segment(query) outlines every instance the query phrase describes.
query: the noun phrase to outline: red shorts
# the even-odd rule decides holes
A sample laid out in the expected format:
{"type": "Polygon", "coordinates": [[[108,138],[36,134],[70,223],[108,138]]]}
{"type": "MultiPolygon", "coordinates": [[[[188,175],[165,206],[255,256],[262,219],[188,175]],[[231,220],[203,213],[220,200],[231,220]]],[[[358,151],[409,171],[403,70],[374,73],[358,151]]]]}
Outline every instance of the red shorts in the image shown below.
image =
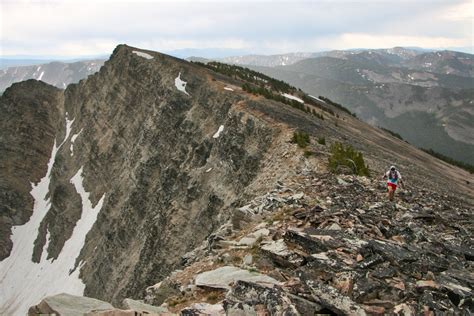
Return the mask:
{"type": "Polygon", "coordinates": [[[392,183],[388,183],[388,187],[391,188],[392,188],[393,191],[395,191],[397,187],[397,185],[392,183]]]}

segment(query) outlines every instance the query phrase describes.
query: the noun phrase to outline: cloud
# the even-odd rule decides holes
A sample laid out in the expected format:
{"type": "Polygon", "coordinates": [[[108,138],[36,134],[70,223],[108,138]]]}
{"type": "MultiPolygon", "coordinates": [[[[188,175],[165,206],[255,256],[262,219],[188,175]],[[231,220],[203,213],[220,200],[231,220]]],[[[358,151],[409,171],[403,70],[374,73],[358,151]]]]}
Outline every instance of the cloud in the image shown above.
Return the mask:
{"type": "Polygon", "coordinates": [[[258,53],[280,53],[292,51],[315,51],[325,49],[340,49],[358,47],[384,47],[405,45],[432,47],[465,46],[472,45],[472,10],[467,14],[470,2],[454,0],[449,2],[439,0],[399,1],[378,0],[266,1],[234,1],[138,0],[103,0],[89,1],[67,0],[34,1],[20,0],[1,0],[1,29],[2,55],[27,54],[73,56],[110,53],[115,45],[123,43],[150,49],[164,51],[186,48],[223,48],[244,49],[258,53]]]}

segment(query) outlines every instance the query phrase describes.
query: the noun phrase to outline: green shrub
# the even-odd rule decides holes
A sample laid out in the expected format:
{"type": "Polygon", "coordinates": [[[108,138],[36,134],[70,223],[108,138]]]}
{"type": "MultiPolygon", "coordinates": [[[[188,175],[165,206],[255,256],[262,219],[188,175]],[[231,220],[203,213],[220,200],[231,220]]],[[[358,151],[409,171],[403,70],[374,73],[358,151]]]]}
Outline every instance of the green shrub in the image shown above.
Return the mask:
{"type": "Polygon", "coordinates": [[[301,148],[306,148],[307,146],[310,142],[310,138],[308,133],[301,131],[302,132],[295,131],[293,135],[292,142],[292,143],[296,143],[301,148]]]}
{"type": "Polygon", "coordinates": [[[319,137],[317,141],[319,143],[317,144],[326,145],[326,142],[325,137],[319,137]]]}
{"type": "Polygon", "coordinates": [[[348,167],[352,172],[354,174],[362,176],[369,176],[369,170],[367,166],[364,161],[362,153],[356,150],[350,145],[344,146],[341,142],[336,142],[330,147],[331,155],[329,158],[329,167],[332,172],[338,172],[341,166],[348,167]]]}
{"type": "Polygon", "coordinates": [[[304,157],[308,158],[309,157],[313,155],[313,152],[308,150],[305,150],[304,153],[304,157]]]}

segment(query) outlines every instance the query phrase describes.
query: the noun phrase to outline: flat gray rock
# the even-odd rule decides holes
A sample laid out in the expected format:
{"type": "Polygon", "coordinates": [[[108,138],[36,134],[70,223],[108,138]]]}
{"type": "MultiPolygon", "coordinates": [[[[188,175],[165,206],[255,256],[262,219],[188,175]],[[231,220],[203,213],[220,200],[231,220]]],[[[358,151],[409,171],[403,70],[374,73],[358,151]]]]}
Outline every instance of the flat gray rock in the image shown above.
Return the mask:
{"type": "Polygon", "coordinates": [[[242,238],[240,240],[237,244],[237,245],[242,246],[253,246],[258,240],[259,239],[268,236],[270,232],[269,230],[265,228],[261,228],[261,229],[249,234],[242,238]]]}
{"type": "Polygon", "coordinates": [[[150,305],[145,303],[127,298],[128,299],[124,299],[123,304],[125,308],[139,312],[145,312],[151,314],[156,314],[169,312],[167,308],[150,305]]]}
{"type": "Polygon", "coordinates": [[[226,315],[224,308],[222,304],[217,304],[199,303],[195,303],[181,311],[181,314],[188,315],[211,315],[215,316],[220,315],[226,315]]]}
{"type": "Polygon", "coordinates": [[[263,245],[261,248],[262,249],[269,252],[273,253],[279,256],[287,256],[291,254],[283,239],[278,240],[268,244],[263,245]]]}
{"type": "Polygon", "coordinates": [[[198,286],[202,286],[215,288],[230,289],[230,284],[234,283],[235,281],[239,280],[256,283],[264,285],[278,285],[281,283],[276,280],[270,277],[256,272],[252,272],[235,267],[231,266],[225,266],[214,270],[201,273],[196,276],[195,283],[198,286]]]}
{"type": "Polygon", "coordinates": [[[88,312],[113,309],[115,308],[109,303],[95,299],[86,297],[78,296],[77,296],[64,293],[47,297],[42,300],[38,305],[30,307],[28,315],[49,314],[55,313],[59,316],[82,316],[88,312]]]}

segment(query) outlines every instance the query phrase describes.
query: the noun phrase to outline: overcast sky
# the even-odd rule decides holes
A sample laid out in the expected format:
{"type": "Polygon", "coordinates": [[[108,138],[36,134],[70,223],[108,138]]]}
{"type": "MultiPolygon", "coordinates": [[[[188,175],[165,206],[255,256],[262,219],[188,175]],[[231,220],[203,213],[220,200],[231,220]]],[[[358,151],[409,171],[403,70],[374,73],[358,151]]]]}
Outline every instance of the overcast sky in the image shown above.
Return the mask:
{"type": "Polygon", "coordinates": [[[43,1],[1,0],[1,52],[2,56],[24,55],[77,57],[88,55],[109,54],[117,44],[124,43],[134,46],[163,52],[187,48],[222,48],[251,53],[272,54],[301,51],[310,52],[332,49],[371,48],[385,48],[397,46],[411,46],[435,48],[470,47],[472,53],[474,31],[473,0],[359,0],[267,1],[263,0],[211,1],[120,0],[47,0],[43,1]]]}

